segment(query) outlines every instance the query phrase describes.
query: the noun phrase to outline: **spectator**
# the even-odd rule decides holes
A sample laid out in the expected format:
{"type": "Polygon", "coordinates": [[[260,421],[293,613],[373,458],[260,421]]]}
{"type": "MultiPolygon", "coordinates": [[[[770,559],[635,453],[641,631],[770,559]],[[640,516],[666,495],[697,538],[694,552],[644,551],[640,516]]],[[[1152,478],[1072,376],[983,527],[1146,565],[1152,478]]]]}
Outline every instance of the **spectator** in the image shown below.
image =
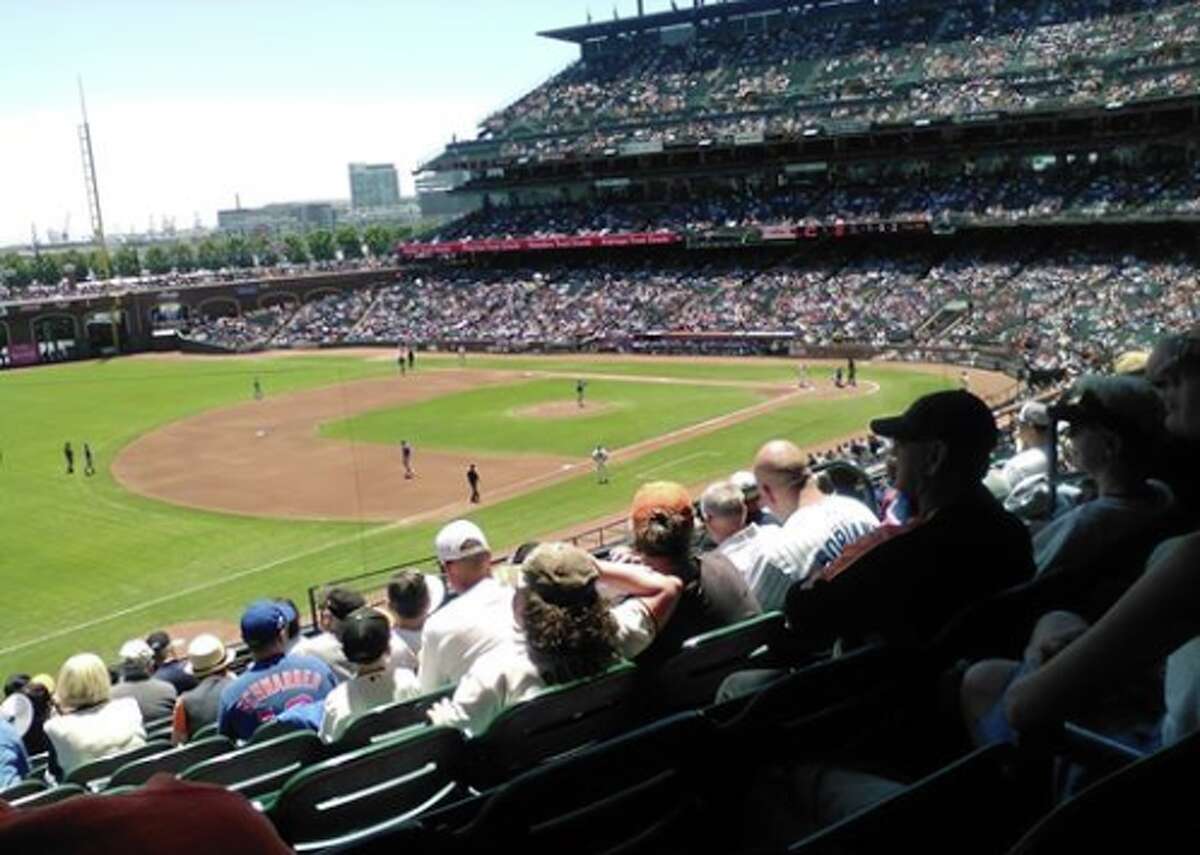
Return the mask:
{"type": "Polygon", "coordinates": [[[427,693],[457,682],[480,656],[509,639],[513,631],[512,592],[492,577],[490,547],[484,534],[475,524],[465,520],[457,520],[441,528],[435,540],[435,550],[451,591],[458,595],[428,618],[423,628],[418,671],[422,692],[427,693]]]}
{"type": "Polygon", "coordinates": [[[21,691],[30,681],[30,676],[25,673],[19,673],[10,675],[4,679],[3,695],[6,699],[9,696],[21,691]]]}
{"type": "MultiPolygon", "coordinates": [[[[14,727],[15,709],[16,704],[13,700],[7,699],[0,707],[0,792],[18,783],[29,774],[29,760],[23,740],[23,735],[14,727]]],[[[9,698],[25,697],[19,693],[13,693],[9,698]]]]}
{"type": "Polygon", "coordinates": [[[420,694],[419,684],[412,670],[394,665],[389,650],[391,634],[387,616],[375,609],[363,607],[339,621],[338,629],[340,642],[346,658],[354,667],[356,673],[347,681],[337,686],[324,700],[324,711],[319,735],[327,742],[333,742],[341,736],[354,718],[374,708],[415,697],[420,694]]]}
{"type": "Polygon", "coordinates": [[[312,657],[286,653],[288,615],[280,605],[271,600],[260,600],[249,605],[241,617],[241,634],[254,660],[249,668],[221,691],[218,718],[218,731],[224,735],[241,740],[248,740],[259,726],[273,720],[291,707],[323,700],[336,683],[333,673],[323,661],[312,657]]]}
{"type": "Polygon", "coordinates": [[[216,851],[225,855],[287,855],[292,851],[279,837],[271,825],[243,796],[218,786],[180,781],[161,773],[131,793],[83,795],[34,809],[14,809],[0,802],[0,850],[9,853],[43,852],[58,855],[121,855],[168,851],[175,855],[207,855],[216,851]]]}
{"type": "MultiPolygon", "coordinates": [[[[1159,739],[1167,745],[1200,728],[1200,579],[1194,570],[1200,558],[1200,533],[1193,533],[1166,541],[1153,553],[1141,578],[1090,628],[1078,618],[1061,612],[1040,621],[1023,663],[992,659],[976,664],[965,675],[961,695],[964,714],[977,740],[993,741],[1051,726],[1078,712],[1099,712],[1104,696],[1165,665],[1164,702],[1159,739]]],[[[1154,349],[1146,372],[1164,399],[1166,431],[1184,440],[1200,441],[1200,327],[1165,339],[1154,349]]]]}
{"type": "Polygon", "coordinates": [[[154,655],[150,646],[142,639],[134,639],[125,643],[119,651],[121,680],[112,690],[113,699],[129,697],[136,701],[144,721],[150,722],[168,717],[172,714],[177,696],[176,688],[170,683],[151,677],[154,655]]]}
{"type": "Polygon", "coordinates": [[[858,639],[877,633],[897,642],[930,640],[956,613],[981,599],[1032,577],[1034,568],[1029,534],[1019,520],[1007,513],[980,483],[998,435],[992,413],[980,399],[965,390],[932,393],[916,400],[903,415],[871,421],[871,430],[893,440],[897,469],[896,486],[912,500],[917,516],[902,528],[881,528],[851,546],[809,582],[789,589],[785,610],[790,627],[803,637],[825,641],[838,636],[858,639]]]}
{"type": "MultiPolygon", "coordinates": [[[[754,472],[768,506],[782,522],[782,529],[772,541],[772,559],[794,583],[802,582],[834,561],[847,546],[878,528],[878,519],[861,501],[823,491],[817,478],[806,464],[804,455],[796,445],[786,440],[775,440],[764,445],[755,457],[754,472]]],[[[777,592],[773,601],[783,595],[777,592]]]]}
{"type": "Polygon", "coordinates": [[[328,665],[339,682],[351,678],[354,674],[354,668],[344,655],[339,638],[341,623],[353,612],[366,606],[366,599],[361,593],[349,589],[336,587],[325,591],[318,613],[318,625],[321,631],[318,635],[300,639],[291,649],[292,654],[318,658],[328,665]]]}
{"type": "Polygon", "coordinates": [[[408,569],[397,572],[389,582],[387,590],[388,604],[394,617],[392,651],[392,664],[397,667],[405,667],[414,671],[418,668],[422,631],[428,616],[441,605],[445,595],[444,585],[440,577],[408,569]]]}
{"type": "Polygon", "coordinates": [[[745,470],[734,472],[730,479],[742,492],[746,510],[746,522],[760,527],[765,526],[777,526],[781,523],[767,508],[763,507],[760,491],[757,480],[752,472],[745,470]]]}
{"type": "Polygon", "coordinates": [[[176,745],[187,741],[199,730],[218,721],[221,695],[226,686],[233,681],[228,671],[235,655],[213,634],[199,634],[188,645],[188,657],[192,674],[199,681],[194,689],[184,692],[176,702],[173,715],[172,740],[176,745]]]}
{"type": "Polygon", "coordinates": [[[1046,404],[1031,400],[1021,407],[1016,420],[1016,440],[1017,454],[1008,460],[1002,468],[998,485],[1002,497],[1011,493],[1021,484],[1030,478],[1047,474],[1049,467],[1049,448],[1052,436],[1050,416],[1046,404]]]}
{"type": "Polygon", "coordinates": [[[429,710],[433,723],[460,726],[475,736],[483,732],[501,711],[537,695],[546,688],[598,675],[623,658],[634,658],[652,642],[656,626],[668,623],[682,588],[680,581],[638,568],[598,562],[582,549],[563,543],[547,543],[536,548],[520,566],[518,588],[513,600],[513,610],[519,631],[513,638],[478,658],[464,676],[452,696],[429,710]],[[598,583],[631,595],[619,605],[609,609],[597,590],[598,583]]]}
{"type": "Polygon", "coordinates": [[[49,742],[43,729],[52,712],[55,680],[46,673],[34,676],[22,690],[33,704],[34,717],[23,738],[29,756],[49,751],[49,742]]]}
{"type": "Polygon", "coordinates": [[[1069,404],[1051,409],[1053,416],[1070,424],[1070,455],[1077,467],[1096,481],[1098,497],[1055,519],[1037,532],[1033,540],[1035,559],[1039,574],[1066,567],[1085,567],[1104,558],[1106,553],[1126,539],[1160,522],[1173,506],[1173,494],[1164,483],[1147,478],[1163,438],[1163,407],[1152,386],[1141,378],[1088,375],[1076,383],[1069,404]]]}
{"type": "Polygon", "coordinates": [[[139,747],[146,741],[142,715],[135,698],[112,698],[108,668],[96,654],[85,653],[70,657],[63,665],[56,682],[56,702],[60,714],[47,720],[43,728],[51,746],[51,771],[61,780],[77,767],[89,762],[139,747]]]}
{"type": "Polygon", "coordinates": [[[741,574],[728,558],[713,552],[698,557],[692,553],[694,518],[691,499],[681,485],[670,482],[651,482],[640,488],[633,499],[630,515],[635,553],[643,564],[660,573],[674,576],[682,582],[683,590],[673,617],[662,627],[652,645],[637,658],[641,665],[657,665],[679,650],[683,642],[692,636],[755,616],[761,611],[741,574]]]}
{"type": "Polygon", "coordinates": [[[711,484],[701,496],[700,509],[705,525],[717,551],[734,565],[742,574],[751,592],[763,610],[781,609],[790,578],[785,570],[772,560],[771,540],[779,534],[776,526],[761,528],[753,523],[747,523],[748,509],[743,497],[744,493],[732,480],[711,484]]]}
{"type": "Polygon", "coordinates": [[[302,629],[299,611],[294,601],[288,598],[282,598],[273,600],[282,610],[287,621],[286,634],[286,649],[290,653],[300,641],[302,637],[302,629]]]}
{"type": "Polygon", "coordinates": [[[186,644],[180,639],[172,640],[166,631],[159,631],[147,636],[146,641],[154,653],[154,662],[152,676],[156,679],[168,682],[176,688],[177,693],[181,694],[195,688],[198,680],[189,672],[186,657],[186,644]]]}

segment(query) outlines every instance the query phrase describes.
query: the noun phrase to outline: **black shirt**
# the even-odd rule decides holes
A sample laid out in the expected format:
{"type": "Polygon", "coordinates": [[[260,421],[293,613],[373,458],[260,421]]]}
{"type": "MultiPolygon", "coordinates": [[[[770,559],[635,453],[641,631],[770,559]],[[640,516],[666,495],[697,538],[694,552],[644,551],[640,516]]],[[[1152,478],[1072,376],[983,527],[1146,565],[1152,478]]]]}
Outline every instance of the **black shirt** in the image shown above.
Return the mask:
{"type": "Polygon", "coordinates": [[[1029,532],[981,486],[969,495],[853,558],[850,553],[831,566],[809,590],[796,583],[788,590],[785,609],[790,629],[804,638],[823,641],[846,636],[858,639],[875,633],[898,643],[929,642],[959,611],[987,597],[1032,578],[1035,569],[1029,532]]]}

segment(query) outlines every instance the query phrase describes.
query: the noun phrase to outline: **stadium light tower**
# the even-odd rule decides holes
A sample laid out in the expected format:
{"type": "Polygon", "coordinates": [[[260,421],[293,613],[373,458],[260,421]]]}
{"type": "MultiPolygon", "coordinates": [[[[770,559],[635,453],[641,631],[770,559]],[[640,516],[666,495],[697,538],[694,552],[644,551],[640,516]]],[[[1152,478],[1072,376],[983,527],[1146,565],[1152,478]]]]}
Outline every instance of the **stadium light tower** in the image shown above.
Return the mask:
{"type": "Polygon", "coordinates": [[[83,166],[83,173],[88,206],[94,241],[102,250],[105,246],[105,240],[101,208],[95,169],[91,138],[81,77],[78,77],[78,85],[81,105],[82,123],[78,126],[78,130],[83,166]]]}

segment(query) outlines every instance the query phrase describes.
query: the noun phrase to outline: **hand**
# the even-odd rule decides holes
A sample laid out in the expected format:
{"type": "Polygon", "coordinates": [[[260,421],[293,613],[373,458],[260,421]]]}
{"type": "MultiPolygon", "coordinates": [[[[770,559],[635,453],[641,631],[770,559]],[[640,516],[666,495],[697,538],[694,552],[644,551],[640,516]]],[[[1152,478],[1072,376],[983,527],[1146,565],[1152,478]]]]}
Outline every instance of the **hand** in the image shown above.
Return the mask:
{"type": "Polygon", "coordinates": [[[1086,625],[1065,630],[1059,633],[1046,636],[1029,646],[1025,653],[1026,661],[1038,668],[1057,655],[1087,630],[1086,625]]]}

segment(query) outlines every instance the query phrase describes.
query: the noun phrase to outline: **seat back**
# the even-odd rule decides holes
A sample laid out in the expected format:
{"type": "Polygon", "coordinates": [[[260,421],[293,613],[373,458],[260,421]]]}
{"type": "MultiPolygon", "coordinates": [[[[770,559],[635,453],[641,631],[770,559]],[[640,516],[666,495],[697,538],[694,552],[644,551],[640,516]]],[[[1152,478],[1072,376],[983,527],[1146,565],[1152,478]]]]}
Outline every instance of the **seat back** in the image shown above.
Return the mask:
{"type": "Polygon", "coordinates": [[[219,784],[250,799],[275,792],[294,774],[305,766],[324,758],[324,748],[318,736],[310,731],[305,730],[291,733],[273,740],[253,744],[200,762],[188,768],[179,775],[181,779],[219,784]]]}
{"type": "Polygon", "coordinates": [[[235,750],[233,743],[225,737],[218,736],[191,742],[129,762],[114,771],[108,782],[106,789],[139,785],[146,782],[152,775],[161,772],[177,773],[200,762],[235,750]]]}
{"type": "Polygon", "coordinates": [[[122,766],[134,760],[167,751],[171,748],[170,743],[163,741],[152,741],[133,749],[117,754],[80,765],[66,775],[65,783],[81,785],[92,791],[98,791],[106,786],[111,775],[122,766]]]}
{"type": "Polygon", "coordinates": [[[511,707],[500,714],[482,735],[471,741],[475,766],[474,779],[481,784],[496,783],[548,759],[608,738],[623,731],[634,719],[635,666],[624,661],[600,675],[551,689],[530,700],[511,707]]]}
{"type": "Polygon", "coordinates": [[[53,804],[88,792],[85,788],[77,784],[66,783],[40,791],[12,801],[10,805],[15,808],[40,807],[53,804]]]}
{"type": "Polygon", "coordinates": [[[299,852],[328,848],[403,823],[420,814],[465,796],[468,792],[464,778],[467,757],[463,732],[450,727],[415,727],[397,737],[323,761],[294,775],[285,785],[271,811],[271,817],[283,838],[299,852]]]}
{"type": "Polygon", "coordinates": [[[747,620],[693,637],[684,642],[680,651],[668,660],[653,674],[642,679],[648,689],[652,689],[659,708],[673,711],[711,705],[722,681],[734,671],[761,667],[756,660],[765,659],[770,647],[785,631],[785,622],[782,614],[776,611],[756,616],[747,620]]]}
{"type": "Polygon", "coordinates": [[[1008,767],[1016,761],[1016,750],[1012,745],[998,744],[979,749],[896,793],[792,845],[787,851],[793,855],[812,855],[864,851],[886,851],[898,843],[918,844],[923,851],[945,851],[966,850],[983,855],[1004,852],[1032,819],[1030,791],[1038,791],[1008,776],[1008,767]],[[971,828],[969,842],[963,839],[963,828],[971,828]]]}
{"type": "Polygon", "coordinates": [[[426,713],[434,703],[453,694],[452,687],[439,691],[372,710],[355,718],[337,741],[339,748],[365,747],[376,741],[389,738],[398,731],[411,726],[428,723],[426,713]]]}
{"type": "Polygon", "coordinates": [[[712,725],[694,711],[666,719],[520,775],[487,795],[477,817],[453,835],[463,851],[594,853],[653,853],[726,851],[717,832],[737,826],[718,810],[705,811],[705,786],[719,770],[704,771],[706,748],[713,737],[712,725]]]}
{"type": "Polygon", "coordinates": [[[196,741],[218,735],[218,730],[217,723],[213,722],[202,727],[192,733],[189,741],[196,741]]]}
{"type": "Polygon", "coordinates": [[[300,728],[298,726],[277,720],[273,720],[258,727],[251,736],[249,744],[263,743],[294,732],[300,728]]]}
{"type": "Polygon", "coordinates": [[[38,779],[25,779],[16,784],[11,786],[0,792],[0,800],[8,802],[13,802],[18,799],[38,793],[47,789],[47,785],[45,781],[38,779]]]}
{"type": "Polygon", "coordinates": [[[1156,852],[1195,851],[1195,833],[1200,829],[1200,820],[1196,815],[1194,794],[1189,785],[1200,762],[1200,730],[1171,746],[1162,749],[1103,778],[1057,807],[1024,835],[1011,851],[1012,855],[1074,851],[1132,851],[1147,848],[1147,834],[1152,834],[1152,847],[1156,852]]]}

